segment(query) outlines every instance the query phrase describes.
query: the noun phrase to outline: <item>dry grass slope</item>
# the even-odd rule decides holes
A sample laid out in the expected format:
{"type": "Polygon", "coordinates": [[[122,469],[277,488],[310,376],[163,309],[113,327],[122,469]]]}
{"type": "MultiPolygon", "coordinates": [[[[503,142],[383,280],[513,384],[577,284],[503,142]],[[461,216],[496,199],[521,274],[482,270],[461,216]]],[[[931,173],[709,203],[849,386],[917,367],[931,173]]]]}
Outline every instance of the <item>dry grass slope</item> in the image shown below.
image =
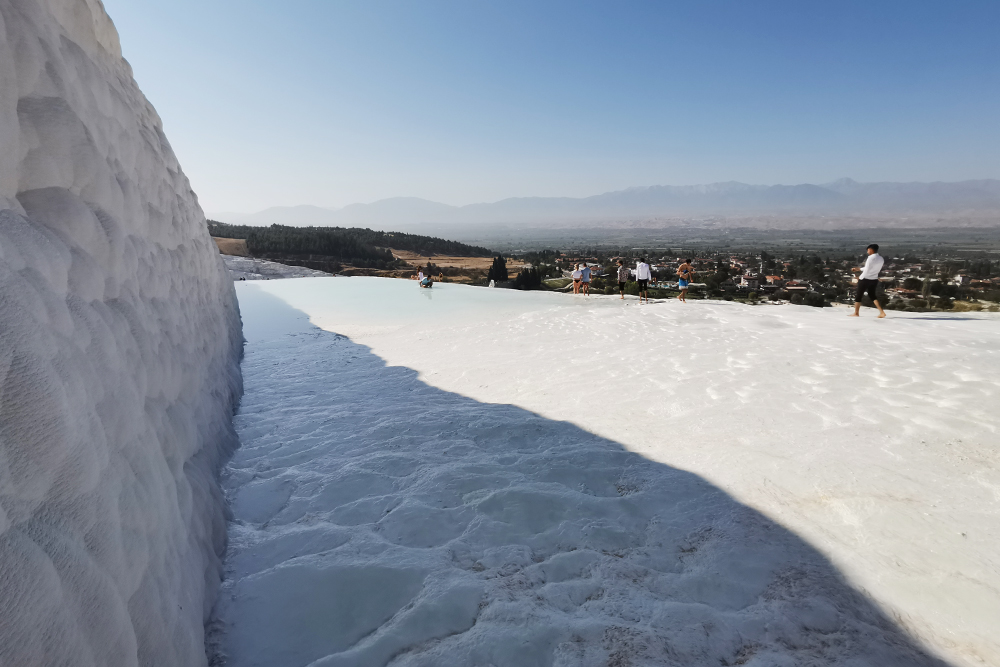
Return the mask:
{"type": "Polygon", "coordinates": [[[248,251],[245,239],[234,239],[228,238],[212,237],[218,247],[220,254],[243,257],[249,257],[250,255],[248,251]]]}

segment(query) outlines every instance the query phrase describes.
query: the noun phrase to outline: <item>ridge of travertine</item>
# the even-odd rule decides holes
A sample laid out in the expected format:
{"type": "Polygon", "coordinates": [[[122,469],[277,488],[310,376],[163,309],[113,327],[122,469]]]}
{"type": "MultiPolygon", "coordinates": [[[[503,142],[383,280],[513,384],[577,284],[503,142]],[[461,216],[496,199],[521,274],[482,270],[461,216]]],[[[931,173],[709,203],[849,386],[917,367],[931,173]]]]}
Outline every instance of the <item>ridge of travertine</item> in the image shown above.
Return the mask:
{"type": "Polygon", "coordinates": [[[234,289],[205,227],[203,212],[164,135],[159,117],[137,86],[121,53],[117,32],[99,0],[0,0],[0,600],[0,665],[205,665],[204,624],[217,590],[225,537],[224,508],[215,473],[236,442],[230,418],[242,391],[239,364],[242,336],[234,289]]]}

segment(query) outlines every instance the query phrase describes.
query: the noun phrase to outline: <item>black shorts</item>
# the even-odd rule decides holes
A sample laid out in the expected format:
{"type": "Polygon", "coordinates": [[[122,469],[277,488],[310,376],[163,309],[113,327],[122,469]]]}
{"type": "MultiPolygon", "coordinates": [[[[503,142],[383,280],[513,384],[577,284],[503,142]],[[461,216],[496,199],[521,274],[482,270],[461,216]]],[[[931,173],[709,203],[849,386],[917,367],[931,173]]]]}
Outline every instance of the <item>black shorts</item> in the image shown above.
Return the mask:
{"type": "Polygon", "coordinates": [[[637,282],[639,291],[646,291],[647,289],[648,284],[649,280],[647,279],[638,279],[637,282]]]}
{"type": "Polygon", "coordinates": [[[624,291],[626,286],[626,282],[619,281],[618,283],[619,289],[620,291],[624,291]]]}
{"type": "Polygon", "coordinates": [[[855,302],[861,302],[864,294],[867,293],[873,301],[878,299],[877,292],[880,280],[875,279],[862,279],[858,281],[855,302]]]}

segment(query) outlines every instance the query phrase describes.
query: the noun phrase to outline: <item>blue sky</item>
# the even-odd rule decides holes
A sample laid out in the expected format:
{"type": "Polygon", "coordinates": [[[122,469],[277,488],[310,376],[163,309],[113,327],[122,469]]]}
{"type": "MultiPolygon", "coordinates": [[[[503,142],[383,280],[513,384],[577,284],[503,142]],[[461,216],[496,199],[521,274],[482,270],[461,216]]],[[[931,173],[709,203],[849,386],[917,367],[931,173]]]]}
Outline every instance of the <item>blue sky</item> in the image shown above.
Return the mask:
{"type": "Polygon", "coordinates": [[[519,196],[583,196],[636,185],[703,183],[730,180],[758,183],[826,182],[845,175],[860,180],[954,180],[1000,177],[1000,1],[831,1],[633,2],[403,1],[105,0],[139,84],[162,116],[167,134],[207,212],[251,212],[275,205],[312,204],[331,207],[395,196],[417,196],[456,205],[519,196]]]}

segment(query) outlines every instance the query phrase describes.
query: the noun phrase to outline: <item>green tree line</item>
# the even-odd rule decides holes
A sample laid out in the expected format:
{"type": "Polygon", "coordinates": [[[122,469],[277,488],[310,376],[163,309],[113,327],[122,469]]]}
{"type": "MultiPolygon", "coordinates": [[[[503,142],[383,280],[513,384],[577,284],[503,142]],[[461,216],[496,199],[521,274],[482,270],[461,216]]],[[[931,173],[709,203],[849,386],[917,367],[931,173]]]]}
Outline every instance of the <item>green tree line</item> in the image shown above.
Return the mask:
{"type": "Polygon", "coordinates": [[[248,250],[253,256],[274,255],[322,255],[339,258],[344,261],[355,259],[389,262],[394,261],[388,248],[414,252],[426,255],[446,255],[472,257],[492,255],[489,249],[434,237],[396,232],[385,232],[362,228],[316,227],[293,227],[278,225],[263,227],[229,224],[208,220],[209,233],[216,237],[246,239],[248,250]]]}

